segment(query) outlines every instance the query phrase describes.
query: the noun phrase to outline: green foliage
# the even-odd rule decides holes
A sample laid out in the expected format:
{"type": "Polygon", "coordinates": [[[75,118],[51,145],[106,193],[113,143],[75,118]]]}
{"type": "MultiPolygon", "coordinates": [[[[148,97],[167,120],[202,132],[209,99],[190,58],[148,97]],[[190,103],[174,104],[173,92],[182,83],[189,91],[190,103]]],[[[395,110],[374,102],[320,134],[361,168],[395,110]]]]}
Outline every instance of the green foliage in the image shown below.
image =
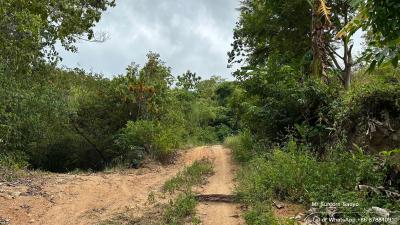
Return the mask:
{"type": "Polygon", "coordinates": [[[111,0],[88,1],[88,0],[71,1],[65,0],[44,0],[26,1],[2,0],[0,7],[0,63],[7,65],[6,70],[9,76],[19,72],[20,76],[29,71],[31,66],[34,66],[46,57],[53,62],[59,57],[55,49],[55,45],[58,41],[67,50],[76,51],[75,43],[81,39],[94,40],[93,26],[101,19],[101,13],[109,7],[115,6],[115,2],[111,0]]]}
{"type": "MultiPolygon", "coordinates": [[[[260,211],[259,204],[271,204],[272,199],[278,199],[305,204],[309,204],[313,202],[354,202],[359,203],[361,207],[366,209],[372,206],[386,207],[395,210],[397,209],[396,203],[389,198],[381,196],[375,196],[371,197],[368,193],[355,191],[355,187],[359,184],[364,184],[377,187],[383,184],[384,180],[384,170],[377,171],[373,168],[378,162],[377,158],[363,154],[362,152],[334,152],[324,158],[326,159],[321,160],[310,154],[308,148],[291,140],[284,149],[276,149],[265,157],[256,157],[240,171],[238,179],[240,182],[237,189],[238,195],[242,201],[251,206],[250,210],[246,215],[246,219],[250,220],[250,223],[256,224],[255,220],[264,220],[253,213],[260,211]]],[[[268,214],[271,209],[260,209],[268,214]]]]}
{"type": "Polygon", "coordinates": [[[28,165],[26,157],[23,153],[19,152],[12,152],[14,153],[0,154],[0,181],[10,181],[14,179],[19,177],[19,170],[27,168],[28,165]]]}
{"type": "Polygon", "coordinates": [[[267,139],[271,141],[280,141],[285,139],[286,135],[300,125],[304,128],[302,132],[298,132],[299,137],[318,146],[326,144],[329,139],[330,132],[333,122],[330,113],[330,106],[337,97],[338,94],[332,86],[328,86],[312,79],[303,78],[302,75],[289,66],[285,66],[277,68],[273,61],[267,68],[258,69],[251,72],[247,73],[247,79],[242,82],[242,86],[246,90],[247,96],[247,101],[243,102],[243,108],[247,108],[243,114],[241,119],[245,126],[259,139],[267,139]],[[306,79],[303,83],[301,79],[306,79]]]}
{"type": "Polygon", "coordinates": [[[263,1],[249,0],[241,1],[240,10],[240,16],[234,31],[234,41],[232,44],[233,50],[228,53],[230,63],[240,62],[245,59],[249,66],[264,65],[272,53],[281,55],[281,63],[285,64],[289,62],[299,63],[301,59],[310,48],[311,39],[309,34],[311,30],[311,17],[309,12],[310,6],[303,0],[276,1],[272,0],[263,1]]]}
{"type": "Polygon", "coordinates": [[[182,75],[177,77],[178,82],[176,83],[177,87],[182,87],[184,90],[189,91],[194,90],[201,79],[201,77],[195,75],[197,74],[190,71],[188,71],[182,75]]]}
{"type": "Polygon", "coordinates": [[[297,221],[288,219],[279,219],[274,216],[271,210],[267,205],[269,203],[258,203],[258,204],[254,206],[249,210],[244,213],[244,218],[246,222],[246,224],[251,225],[263,225],[267,224],[276,225],[292,225],[299,224],[297,221]]]}
{"type": "Polygon", "coordinates": [[[400,143],[394,136],[396,130],[400,129],[400,125],[398,122],[400,118],[400,107],[399,103],[400,97],[400,78],[398,70],[386,69],[379,69],[368,75],[360,75],[359,80],[355,80],[358,84],[348,93],[344,96],[344,100],[335,109],[335,118],[337,129],[347,134],[351,141],[361,146],[367,146],[367,149],[374,151],[389,150],[398,147],[400,143]]]}
{"type": "MultiPolygon", "coordinates": [[[[197,202],[193,194],[189,192],[187,193],[183,193],[179,195],[175,202],[171,202],[170,204],[165,210],[163,218],[163,224],[173,225],[177,225],[184,224],[186,218],[194,215],[197,202]]],[[[198,221],[198,219],[194,218],[191,219],[194,221],[198,221]]]]}
{"type": "Polygon", "coordinates": [[[351,21],[347,25],[339,34],[339,36],[351,36],[360,28],[367,33],[367,41],[368,47],[363,54],[364,60],[369,63],[368,71],[372,72],[376,68],[382,65],[386,65],[390,64],[394,67],[397,67],[400,59],[400,15],[398,11],[400,4],[394,0],[382,1],[366,0],[368,1],[352,0],[353,4],[358,7],[358,15],[351,21]]]}
{"type": "Polygon", "coordinates": [[[163,185],[163,190],[169,192],[173,192],[182,188],[189,191],[192,186],[201,184],[204,180],[205,177],[211,175],[213,172],[213,165],[211,161],[207,159],[203,159],[195,161],[192,165],[187,167],[181,172],[174,177],[165,182],[164,187],[163,185]]]}
{"type": "Polygon", "coordinates": [[[234,158],[237,161],[243,163],[248,162],[255,154],[255,152],[253,148],[255,144],[253,139],[250,133],[248,132],[244,132],[235,136],[231,136],[226,138],[224,142],[224,145],[231,149],[232,149],[234,158]]]}

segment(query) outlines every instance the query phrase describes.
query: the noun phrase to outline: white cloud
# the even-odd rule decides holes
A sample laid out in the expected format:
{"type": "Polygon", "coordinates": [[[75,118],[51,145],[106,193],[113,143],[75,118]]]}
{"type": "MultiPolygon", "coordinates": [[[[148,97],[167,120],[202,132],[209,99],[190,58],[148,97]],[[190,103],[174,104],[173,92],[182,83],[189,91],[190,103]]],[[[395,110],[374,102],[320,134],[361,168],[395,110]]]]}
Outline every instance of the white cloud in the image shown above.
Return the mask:
{"type": "Polygon", "coordinates": [[[173,70],[174,75],[178,75],[189,69],[206,78],[212,75],[217,74],[229,79],[231,71],[226,68],[227,60],[226,52],[230,50],[230,44],[232,40],[232,30],[235,24],[237,13],[235,9],[240,1],[224,0],[172,0],[168,1],[162,0],[137,0],[133,1],[119,0],[116,7],[104,13],[103,17],[95,30],[105,31],[110,35],[111,39],[104,43],[89,43],[85,42],[78,44],[79,54],[73,54],[65,52],[60,53],[64,59],[63,64],[70,67],[80,65],[86,69],[91,69],[95,72],[102,73],[108,76],[124,73],[126,65],[133,61],[143,65],[147,52],[152,51],[160,53],[162,58],[173,70]]]}

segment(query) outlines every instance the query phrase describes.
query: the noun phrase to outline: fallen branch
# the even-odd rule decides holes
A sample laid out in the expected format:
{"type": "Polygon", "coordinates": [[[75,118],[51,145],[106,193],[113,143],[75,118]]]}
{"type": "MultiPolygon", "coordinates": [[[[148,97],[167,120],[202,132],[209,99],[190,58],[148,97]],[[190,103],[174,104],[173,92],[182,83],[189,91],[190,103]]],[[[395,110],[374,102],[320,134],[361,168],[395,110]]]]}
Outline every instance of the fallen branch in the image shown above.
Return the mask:
{"type": "Polygon", "coordinates": [[[234,203],[235,201],[235,196],[233,195],[215,194],[210,194],[206,195],[196,195],[195,197],[197,201],[204,202],[219,202],[230,203],[234,203]]]}
{"type": "Polygon", "coordinates": [[[400,199],[400,193],[393,191],[387,190],[382,187],[380,187],[376,188],[371,186],[365,185],[357,185],[356,188],[356,190],[361,191],[369,191],[367,192],[373,193],[377,195],[386,195],[386,197],[396,199],[400,199]]]}

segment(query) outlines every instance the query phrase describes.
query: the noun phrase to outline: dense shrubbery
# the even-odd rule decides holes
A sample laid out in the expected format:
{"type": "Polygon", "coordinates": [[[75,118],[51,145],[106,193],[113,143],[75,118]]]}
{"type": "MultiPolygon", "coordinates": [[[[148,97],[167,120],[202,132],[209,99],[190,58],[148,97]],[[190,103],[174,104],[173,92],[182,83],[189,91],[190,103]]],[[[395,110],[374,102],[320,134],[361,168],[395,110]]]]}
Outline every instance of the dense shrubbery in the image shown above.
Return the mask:
{"type": "MultiPolygon", "coordinates": [[[[239,184],[237,191],[239,198],[250,207],[244,216],[249,224],[291,224],[291,221],[282,221],[274,218],[271,206],[274,199],[304,204],[310,206],[312,202],[354,202],[359,204],[359,214],[365,217],[372,216],[365,210],[374,206],[394,211],[398,210],[398,200],[382,195],[371,194],[367,191],[358,191],[354,189],[359,184],[374,187],[382,187],[389,190],[397,190],[399,184],[398,151],[382,151],[397,148],[399,144],[397,137],[399,129],[399,84],[398,71],[386,69],[377,71],[373,74],[361,74],[357,77],[354,88],[348,92],[340,93],[320,84],[313,82],[300,83],[291,88],[294,83],[286,82],[284,78],[269,82],[253,94],[247,91],[249,101],[243,104],[253,104],[242,118],[244,126],[250,128],[252,133],[244,132],[226,139],[225,144],[233,150],[234,158],[244,164],[238,176],[239,184]]],[[[245,80],[243,86],[245,87],[258,76],[245,80]]],[[[263,82],[259,80],[250,85],[253,89],[263,82]]],[[[265,75],[263,79],[272,79],[265,75]]]]}
{"type": "MultiPolygon", "coordinates": [[[[396,211],[400,209],[395,199],[382,195],[372,195],[367,191],[357,191],[355,187],[361,184],[376,187],[383,186],[388,165],[377,167],[383,161],[373,156],[367,155],[360,151],[335,151],[325,155],[324,159],[320,159],[310,152],[310,148],[291,139],[283,148],[275,148],[262,155],[254,156],[241,170],[238,175],[239,185],[236,190],[239,198],[250,207],[245,216],[247,224],[265,224],[268,220],[268,224],[284,224],[272,216],[272,200],[281,200],[304,204],[310,206],[312,202],[351,202],[359,204],[359,213],[368,216],[363,210],[373,206],[385,208],[396,211]]],[[[248,143],[247,139],[244,143],[237,143],[230,145],[235,154],[239,149],[239,157],[243,154],[242,145],[248,143]]]]}
{"type": "Polygon", "coordinates": [[[94,74],[89,74],[81,70],[69,70],[57,69],[50,65],[44,65],[31,76],[24,77],[0,75],[0,95],[3,104],[0,105],[0,144],[2,157],[18,154],[30,167],[59,172],[70,171],[76,169],[92,169],[97,170],[118,164],[137,167],[147,155],[162,161],[168,161],[175,153],[177,149],[196,144],[219,142],[232,133],[234,126],[227,118],[230,111],[224,101],[228,97],[216,92],[220,85],[224,85],[223,81],[216,77],[202,81],[196,80],[196,84],[189,90],[179,87],[175,88],[171,86],[173,78],[168,67],[162,62],[157,54],[149,53],[147,62],[142,69],[134,65],[128,67],[127,74],[110,79],[94,74]]]}
{"type": "Polygon", "coordinates": [[[360,146],[364,147],[370,151],[375,152],[392,149],[398,147],[400,143],[400,76],[399,70],[387,69],[380,69],[371,74],[360,74],[355,87],[348,93],[344,96],[344,100],[338,108],[334,109],[336,112],[336,125],[338,130],[343,131],[349,138],[350,144],[355,143],[360,146]]]}

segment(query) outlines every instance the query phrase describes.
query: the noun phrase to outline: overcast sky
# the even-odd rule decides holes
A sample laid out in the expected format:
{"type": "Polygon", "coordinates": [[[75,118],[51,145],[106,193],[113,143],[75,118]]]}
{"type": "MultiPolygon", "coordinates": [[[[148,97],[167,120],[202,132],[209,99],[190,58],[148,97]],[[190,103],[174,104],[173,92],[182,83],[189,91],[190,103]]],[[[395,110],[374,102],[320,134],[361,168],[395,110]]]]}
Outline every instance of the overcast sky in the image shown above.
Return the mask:
{"type": "Polygon", "coordinates": [[[146,58],[146,54],[150,51],[160,53],[162,60],[172,68],[173,75],[179,75],[189,69],[206,79],[215,74],[231,80],[231,69],[227,69],[227,51],[229,51],[233,36],[232,31],[238,16],[237,8],[240,0],[117,0],[117,6],[108,10],[97,25],[94,31],[107,32],[111,38],[104,43],[98,43],[80,42],[78,45],[79,53],[60,52],[63,59],[62,65],[69,67],[80,67],[90,71],[103,74],[108,77],[124,73],[127,65],[133,62],[143,65],[146,58]]]}

